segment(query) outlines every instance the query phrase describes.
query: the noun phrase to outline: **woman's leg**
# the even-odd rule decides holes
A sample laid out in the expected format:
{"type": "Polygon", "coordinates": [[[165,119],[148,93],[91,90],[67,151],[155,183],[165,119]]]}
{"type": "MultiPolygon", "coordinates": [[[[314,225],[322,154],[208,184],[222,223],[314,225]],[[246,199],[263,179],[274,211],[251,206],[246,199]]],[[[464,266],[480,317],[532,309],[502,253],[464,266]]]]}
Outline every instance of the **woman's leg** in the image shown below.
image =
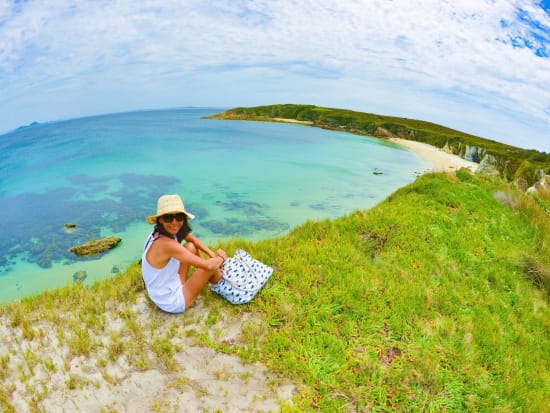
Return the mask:
{"type": "MultiPolygon", "coordinates": [[[[190,307],[196,298],[208,282],[215,284],[222,278],[221,272],[218,268],[210,271],[203,269],[196,269],[191,278],[187,281],[187,276],[190,269],[190,265],[181,263],[180,262],[179,273],[182,284],[183,293],[185,300],[186,309],[190,307]]],[[[188,242],[183,246],[188,250],[198,256],[200,256],[200,252],[193,242],[188,242]]]]}
{"type": "MultiPolygon", "coordinates": [[[[182,263],[180,262],[179,270],[178,271],[182,284],[185,284],[187,280],[187,275],[189,274],[190,266],[189,264],[182,263]]],[[[200,257],[200,253],[194,243],[190,242],[187,242],[182,246],[194,254],[200,257]]]]}
{"type": "Polygon", "coordinates": [[[196,270],[188,281],[182,286],[186,309],[189,308],[208,282],[215,284],[221,279],[221,275],[218,269],[211,270],[209,271],[201,268],[196,270]]]}

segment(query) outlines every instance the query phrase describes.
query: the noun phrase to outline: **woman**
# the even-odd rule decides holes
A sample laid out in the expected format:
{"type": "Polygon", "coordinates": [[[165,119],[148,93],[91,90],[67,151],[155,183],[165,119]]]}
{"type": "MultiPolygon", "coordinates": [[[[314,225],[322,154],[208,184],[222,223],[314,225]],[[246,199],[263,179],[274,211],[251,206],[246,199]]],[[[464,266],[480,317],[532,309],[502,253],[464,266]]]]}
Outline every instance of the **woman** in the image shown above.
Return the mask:
{"type": "Polygon", "coordinates": [[[187,222],[195,217],[185,210],[184,204],[178,195],[163,195],[158,200],[156,215],[147,217],[147,222],[156,226],[146,241],[142,258],[142,274],[150,299],[162,310],[171,313],[181,313],[190,306],[208,282],[215,284],[222,278],[220,268],[227,257],[226,253],[220,249],[215,252],[211,251],[201,240],[191,234],[191,229],[187,222]],[[186,279],[192,265],[196,269],[192,276],[186,279]],[[202,258],[201,251],[209,255],[208,259],[202,258]],[[180,243],[185,240],[184,246],[180,243]]]}

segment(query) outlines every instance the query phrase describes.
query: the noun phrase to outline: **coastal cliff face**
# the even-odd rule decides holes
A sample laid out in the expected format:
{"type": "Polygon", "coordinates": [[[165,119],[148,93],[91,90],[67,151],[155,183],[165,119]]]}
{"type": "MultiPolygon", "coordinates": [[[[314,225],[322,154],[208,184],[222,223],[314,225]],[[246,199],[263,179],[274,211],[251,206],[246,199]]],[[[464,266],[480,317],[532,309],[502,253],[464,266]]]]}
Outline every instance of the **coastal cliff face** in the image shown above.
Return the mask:
{"type": "MultiPolygon", "coordinates": [[[[500,176],[511,172],[511,163],[505,159],[500,159],[489,153],[487,149],[479,146],[466,144],[460,141],[452,144],[448,141],[440,149],[446,152],[460,157],[466,160],[480,164],[476,172],[492,176],[500,176]]],[[[397,138],[414,140],[416,134],[414,130],[409,130],[403,127],[397,134],[378,126],[372,135],[378,138],[397,138]]],[[[516,185],[524,190],[529,186],[526,179],[522,177],[515,177],[516,185]]],[[[546,176],[542,170],[538,170],[534,173],[538,175],[546,176]]]]}
{"type": "Polygon", "coordinates": [[[532,186],[527,189],[527,193],[531,193],[550,192],[550,175],[543,175],[540,180],[540,181],[537,182],[532,186]]]}
{"type": "Polygon", "coordinates": [[[499,176],[500,174],[499,170],[497,168],[497,163],[498,165],[497,159],[492,155],[488,154],[483,157],[483,159],[479,162],[480,164],[478,168],[478,173],[481,173],[492,176],[499,176]]]}
{"type": "MultiPolygon", "coordinates": [[[[487,148],[476,145],[471,145],[459,140],[452,143],[448,140],[440,149],[446,152],[460,157],[466,160],[480,164],[476,172],[492,176],[502,176],[512,181],[519,189],[533,193],[550,188],[550,175],[546,174],[544,169],[536,168],[528,161],[519,161],[516,159],[499,156],[492,154],[487,148]]],[[[354,128],[346,127],[346,130],[353,133],[368,134],[378,138],[397,138],[424,141],[420,139],[416,130],[403,127],[393,127],[391,131],[380,126],[375,128],[369,134],[369,129],[359,130],[354,128]]],[[[336,122],[331,119],[331,129],[335,129],[336,122]]],[[[317,120],[316,126],[324,127],[317,120]]]]}
{"type": "Polygon", "coordinates": [[[451,145],[448,141],[442,149],[447,152],[458,156],[466,160],[479,163],[479,166],[476,172],[491,176],[503,176],[507,177],[512,176],[513,183],[521,190],[528,193],[538,193],[542,191],[550,191],[550,175],[546,174],[543,169],[532,168],[528,161],[524,161],[518,165],[510,159],[501,158],[489,153],[486,148],[478,146],[465,144],[462,141],[455,145],[451,145]]]}
{"type": "Polygon", "coordinates": [[[447,152],[458,156],[469,161],[475,162],[480,164],[477,170],[478,173],[494,176],[498,176],[501,174],[499,170],[499,163],[496,157],[488,153],[486,149],[482,147],[468,145],[460,142],[456,145],[450,145],[448,141],[442,149],[447,152]]]}
{"type": "Polygon", "coordinates": [[[404,128],[401,128],[393,132],[391,132],[386,129],[382,127],[378,127],[373,131],[372,136],[380,138],[399,138],[404,139],[415,140],[415,131],[404,128]]]}
{"type": "MultiPolygon", "coordinates": [[[[460,142],[456,145],[451,145],[447,141],[445,145],[442,149],[446,152],[454,154],[462,158],[472,162],[481,163],[487,154],[487,150],[485,148],[477,146],[465,144],[462,142],[460,142]]],[[[492,160],[496,160],[493,156],[492,160]]],[[[491,160],[486,161],[490,162],[491,160]]]]}
{"type": "Polygon", "coordinates": [[[486,153],[486,149],[475,146],[473,146],[465,145],[465,149],[463,157],[464,159],[478,163],[482,162],[481,161],[484,157],[486,153]]]}

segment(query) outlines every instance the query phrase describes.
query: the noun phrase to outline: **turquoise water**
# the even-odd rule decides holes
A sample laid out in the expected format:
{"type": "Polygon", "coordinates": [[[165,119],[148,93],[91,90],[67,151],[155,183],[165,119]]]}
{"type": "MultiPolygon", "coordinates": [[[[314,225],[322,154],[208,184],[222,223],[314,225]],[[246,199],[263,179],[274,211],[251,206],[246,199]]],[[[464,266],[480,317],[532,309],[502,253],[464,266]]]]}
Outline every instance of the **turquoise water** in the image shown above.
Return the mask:
{"type": "Polygon", "coordinates": [[[191,222],[194,233],[209,243],[233,237],[256,239],[280,236],[309,219],[336,218],[357,209],[370,208],[400,187],[410,182],[430,165],[413,153],[393,144],[375,139],[293,124],[211,120],[200,118],[224,110],[188,108],[107,115],[38,125],[20,129],[0,137],[0,221],[2,225],[0,244],[0,303],[75,282],[75,274],[85,270],[87,284],[107,278],[139,259],[143,242],[151,227],[145,223],[145,216],[155,213],[158,196],[167,193],[179,193],[182,197],[188,210],[198,218],[191,222]],[[117,248],[99,256],[79,258],[69,251],[70,246],[108,235],[116,235],[124,239],[117,248]],[[77,225],[73,232],[64,228],[67,222],[77,225]]]}

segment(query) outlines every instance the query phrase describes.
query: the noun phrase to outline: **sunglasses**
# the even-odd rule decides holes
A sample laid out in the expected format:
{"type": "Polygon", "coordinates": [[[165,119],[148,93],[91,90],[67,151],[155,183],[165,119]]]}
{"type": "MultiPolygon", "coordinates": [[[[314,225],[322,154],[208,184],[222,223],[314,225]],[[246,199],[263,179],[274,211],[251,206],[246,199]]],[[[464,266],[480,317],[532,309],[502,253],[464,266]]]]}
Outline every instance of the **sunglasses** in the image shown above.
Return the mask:
{"type": "Polygon", "coordinates": [[[183,222],[185,218],[185,214],[183,213],[178,213],[174,214],[170,213],[169,214],[165,214],[160,217],[163,222],[166,223],[170,223],[172,222],[174,218],[179,222],[183,222]]]}

